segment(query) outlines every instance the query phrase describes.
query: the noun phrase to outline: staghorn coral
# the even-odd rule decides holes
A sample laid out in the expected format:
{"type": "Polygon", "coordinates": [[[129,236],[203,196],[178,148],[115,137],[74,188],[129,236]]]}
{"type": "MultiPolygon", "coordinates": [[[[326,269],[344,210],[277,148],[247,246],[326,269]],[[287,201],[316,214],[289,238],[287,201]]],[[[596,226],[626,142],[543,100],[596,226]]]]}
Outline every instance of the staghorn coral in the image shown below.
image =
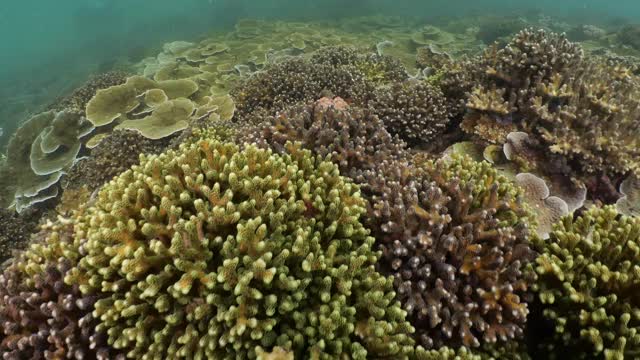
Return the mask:
{"type": "Polygon", "coordinates": [[[328,47],[320,50],[308,59],[294,58],[274,64],[242,82],[232,90],[240,119],[247,118],[252,112],[264,110],[267,115],[273,115],[278,111],[297,103],[317,100],[326,93],[341,97],[350,102],[363,105],[371,98],[375,86],[382,82],[402,80],[407,76],[401,64],[383,56],[359,54],[353,47],[328,47]]]}
{"type": "Polygon", "coordinates": [[[556,224],[549,240],[537,244],[540,254],[536,261],[536,270],[538,277],[535,287],[543,307],[542,317],[553,324],[553,337],[555,341],[541,344],[545,353],[559,357],[566,353],[577,359],[613,359],[636,358],[640,348],[640,324],[638,288],[640,269],[640,219],[619,214],[613,206],[590,208],[576,217],[566,216],[556,224]]]}
{"type": "Polygon", "coordinates": [[[276,155],[249,145],[241,152],[235,144],[201,141],[158,156],[143,157],[141,163],[112,181],[100,193],[96,204],[78,223],[75,236],[78,240],[86,239],[86,255],[65,279],[68,284],[77,284],[86,297],[99,296],[93,314],[101,320],[96,331],[107,333],[109,345],[126,352],[128,358],[251,358],[276,347],[294,353],[297,358],[402,358],[413,350],[410,334],[413,330],[404,319],[405,313],[394,299],[391,280],[375,272],[374,265],[379,254],[371,250],[373,239],[358,220],[365,208],[357,187],[340,177],[337,167],[291,144],[286,155],[276,155]]]}
{"type": "Polygon", "coordinates": [[[410,81],[394,84],[392,86],[379,88],[369,106],[378,117],[384,122],[385,126],[390,133],[399,137],[411,145],[427,145],[433,141],[446,130],[451,115],[448,111],[445,98],[439,88],[423,81],[410,81]]]}
{"type": "Polygon", "coordinates": [[[99,143],[91,152],[90,156],[81,160],[70,170],[65,179],[65,187],[70,188],[78,188],[85,185],[92,191],[98,188],[133,165],[139,163],[139,154],[153,154],[162,152],[168,145],[172,138],[166,138],[159,140],[151,140],[133,131],[125,130],[115,130],[99,143]]]}
{"type": "Polygon", "coordinates": [[[373,199],[374,215],[378,226],[372,226],[383,251],[380,266],[385,272],[393,274],[398,295],[416,330],[416,337],[425,348],[462,345],[476,347],[482,342],[491,343],[520,337],[528,314],[527,297],[532,278],[525,266],[535,257],[529,245],[529,226],[535,224],[532,215],[520,201],[520,192],[514,185],[501,176],[486,162],[479,163],[452,153],[449,158],[420,164],[414,172],[392,167],[376,177],[382,192],[373,199]]]}
{"type": "Polygon", "coordinates": [[[73,239],[73,220],[60,217],[56,222],[48,222],[43,225],[28,249],[16,256],[0,276],[0,350],[3,359],[17,360],[22,359],[123,359],[122,355],[105,346],[107,342],[93,331],[97,321],[91,313],[95,298],[81,297],[78,287],[66,285],[63,280],[65,274],[80,255],[72,245],[73,239]]]}

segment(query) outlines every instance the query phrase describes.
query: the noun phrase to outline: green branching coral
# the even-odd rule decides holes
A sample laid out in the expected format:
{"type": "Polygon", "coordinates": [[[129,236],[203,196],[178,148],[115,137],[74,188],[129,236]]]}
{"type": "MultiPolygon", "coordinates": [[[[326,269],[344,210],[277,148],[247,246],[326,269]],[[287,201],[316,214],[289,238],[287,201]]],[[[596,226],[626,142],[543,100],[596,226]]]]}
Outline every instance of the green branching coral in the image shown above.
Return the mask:
{"type": "Polygon", "coordinates": [[[540,255],[536,261],[538,278],[536,286],[543,309],[543,316],[554,324],[556,345],[548,344],[544,352],[557,354],[564,349],[576,359],[628,359],[637,358],[640,353],[640,249],[640,218],[620,215],[612,205],[599,208],[594,206],[575,218],[569,215],[557,224],[549,239],[539,244],[540,255]]]}
{"type": "Polygon", "coordinates": [[[109,344],[126,352],[129,358],[155,359],[198,358],[232,359],[253,358],[263,352],[294,352],[297,358],[333,359],[343,357],[357,359],[390,357],[403,358],[413,350],[410,334],[414,329],[404,320],[406,314],[395,300],[392,282],[375,271],[374,265],[379,255],[371,249],[374,240],[358,220],[366,209],[357,187],[341,178],[336,166],[290,144],[286,155],[277,155],[249,144],[242,152],[236,145],[207,141],[201,141],[158,156],[142,157],[141,163],[109,183],[100,193],[96,204],[76,226],[76,236],[86,254],[66,279],[67,283],[76,284],[87,297],[100,296],[93,313],[101,322],[96,331],[107,335],[109,344]]]}

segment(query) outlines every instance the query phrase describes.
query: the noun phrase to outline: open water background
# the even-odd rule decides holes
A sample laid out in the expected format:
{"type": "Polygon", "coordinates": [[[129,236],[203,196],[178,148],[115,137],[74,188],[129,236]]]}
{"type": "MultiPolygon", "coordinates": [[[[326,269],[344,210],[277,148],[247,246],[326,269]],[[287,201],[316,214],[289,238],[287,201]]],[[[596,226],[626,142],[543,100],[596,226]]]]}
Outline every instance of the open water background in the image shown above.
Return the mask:
{"type": "Polygon", "coordinates": [[[609,24],[640,23],[640,0],[587,1],[567,0],[539,0],[535,1],[513,0],[435,0],[171,0],[60,0],[56,1],[34,0],[6,1],[0,9],[0,128],[5,127],[3,143],[15,127],[30,114],[38,112],[51,99],[64,94],[80,84],[91,74],[109,70],[121,62],[134,62],[156,53],[163,43],[175,40],[191,40],[201,34],[232,27],[239,18],[251,17],[305,20],[336,19],[340,17],[379,14],[417,17],[430,22],[440,22],[447,18],[476,14],[508,15],[542,13],[578,23],[609,24]]]}

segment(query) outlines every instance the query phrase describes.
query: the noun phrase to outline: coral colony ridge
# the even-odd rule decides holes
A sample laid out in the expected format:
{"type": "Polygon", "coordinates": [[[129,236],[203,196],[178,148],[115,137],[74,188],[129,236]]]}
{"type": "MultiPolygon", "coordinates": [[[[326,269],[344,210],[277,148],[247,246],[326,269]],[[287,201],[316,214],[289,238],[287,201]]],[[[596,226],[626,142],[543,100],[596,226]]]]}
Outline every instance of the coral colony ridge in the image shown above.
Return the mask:
{"type": "Polygon", "coordinates": [[[486,19],[463,32],[381,16],[345,20],[339,25],[241,20],[232,31],[192,41],[167,42],[160,53],[133,66],[99,75],[23,123],[11,137],[0,165],[0,261],[0,350],[2,359],[478,359],[639,359],[640,355],[640,64],[633,56],[616,53],[617,48],[640,51],[638,29],[628,25],[615,35],[591,25],[561,30],[516,20],[486,19]]]}

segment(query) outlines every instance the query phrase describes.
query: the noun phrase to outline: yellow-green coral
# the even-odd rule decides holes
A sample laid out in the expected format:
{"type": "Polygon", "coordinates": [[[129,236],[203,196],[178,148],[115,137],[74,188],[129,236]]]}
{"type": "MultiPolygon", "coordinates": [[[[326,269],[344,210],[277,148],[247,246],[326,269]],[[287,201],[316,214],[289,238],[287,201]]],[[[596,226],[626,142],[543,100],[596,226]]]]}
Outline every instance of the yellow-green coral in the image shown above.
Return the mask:
{"type": "Polygon", "coordinates": [[[355,359],[384,357],[403,358],[414,349],[409,334],[413,331],[392,290],[392,280],[382,276],[373,269],[379,254],[371,250],[373,240],[358,219],[366,211],[357,187],[341,178],[336,166],[290,144],[287,155],[278,155],[249,145],[242,151],[235,145],[209,141],[201,141],[158,156],[142,157],[141,163],[112,181],[101,191],[96,204],[77,225],[75,235],[86,254],[65,281],[77,285],[87,297],[99,297],[93,313],[101,322],[96,331],[107,335],[109,344],[127,352],[127,357],[149,359],[204,358],[227,359],[256,358],[259,353],[275,351],[275,347],[295,353],[296,358],[333,359],[346,356],[355,359]]]}
{"type": "Polygon", "coordinates": [[[573,358],[588,359],[600,358],[611,359],[637,358],[640,351],[640,257],[640,218],[620,215],[612,205],[599,208],[594,206],[576,218],[569,215],[556,224],[549,240],[539,243],[540,255],[536,262],[537,281],[536,288],[544,308],[543,316],[554,324],[556,346],[547,343],[546,352],[557,353],[564,349],[572,351],[573,358]]]}

